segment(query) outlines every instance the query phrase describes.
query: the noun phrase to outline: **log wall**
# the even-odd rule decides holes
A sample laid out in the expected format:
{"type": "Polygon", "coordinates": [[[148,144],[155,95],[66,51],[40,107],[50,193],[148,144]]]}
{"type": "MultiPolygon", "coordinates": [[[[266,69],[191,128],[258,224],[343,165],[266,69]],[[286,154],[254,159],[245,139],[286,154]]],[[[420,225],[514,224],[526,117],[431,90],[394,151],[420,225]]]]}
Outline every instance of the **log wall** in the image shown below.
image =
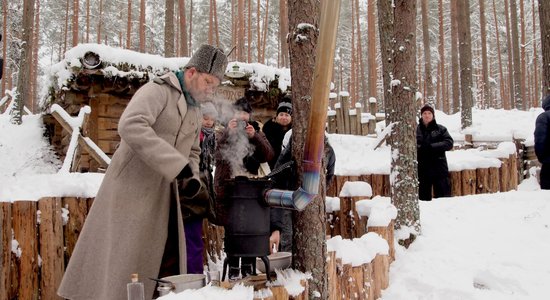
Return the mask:
{"type": "MultiPolygon", "coordinates": [[[[37,201],[0,202],[0,237],[2,257],[0,263],[0,299],[62,299],[55,294],[61,281],[64,271],[84,224],[87,215],[93,203],[93,198],[57,197],[55,198],[43,198],[37,201]],[[18,242],[15,252],[9,250],[18,242]]],[[[350,204],[351,217],[345,220],[355,225],[342,230],[349,231],[350,237],[361,236],[367,232],[375,232],[387,240],[390,247],[390,255],[377,255],[372,262],[357,266],[343,264],[335,258],[335,253],[328,253],[329,261],[327,265],[329,277],[330,299],[343,299],[342,294],[347,299],[374,299],[380,296],[381,290],[388,288],[389,264],[394,259],[393,222],[387,227],[380,228],[376,227],[366,228],[366,218],[360,219],[355,210],[355,203],[359,198],[344,199],[350,204]]],[[[221,257],[223,242],[223,228],[205,222],[204,239],[208,256],[215,261],[221,257]]],[[[305,292],[292,298],[281,286],[272,288],[273,299],[307,299],[308,291],[307,282],[303,281],[305,292]]],[[[344,224],[337,227],[344,228],[344,224]]]]}

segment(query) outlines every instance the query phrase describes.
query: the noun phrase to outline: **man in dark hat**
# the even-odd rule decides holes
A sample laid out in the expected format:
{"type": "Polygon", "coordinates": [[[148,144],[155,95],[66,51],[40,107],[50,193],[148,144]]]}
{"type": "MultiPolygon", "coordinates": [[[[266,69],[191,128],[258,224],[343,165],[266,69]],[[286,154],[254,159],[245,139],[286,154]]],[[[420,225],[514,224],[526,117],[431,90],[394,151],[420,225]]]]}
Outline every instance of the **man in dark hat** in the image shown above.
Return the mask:
{"type": "Polygon", "coordinates": [[[194,54],[183,71],[171,72],[146,84],[135,93],[121,117],[118,126],[118,132],[121,138],[120,145],[114,154],[84,225],[58,291],[60,296],[71,300],[90,299],[117,300],[127,298],[126,286],[132,273],[138,273],[145,286],[145,299],[153,299],[155,283],[147,278],[157,278],[170,275],[189,273],[185,237],[188,230],[195,230],[196,224],[183,226],[181,207],[183,203],[204,194],[204,187],[199,178],[199,157],[200,153],[199,138],[202,116],[199,103],[206,101],[223,79],[227,64],[227,58],[223,51],[210,45],[202,45],[194,54]]]}
{"type": "Polygon", "coordinates": [[[419,199],[429,201],[432,199],[432,187],[433,189],[433,194],[436,198],[441,197],[447,197],[451,196],[451,191],[449,174],[447,161],[445,152],[452,149],[454,141],[444,126],[436,123],[434,113],[434,109],[430,104],[426,104],[420,109],[421,115],[416,131],[418,162],[419,192],[419,199]]]}
{"type": "Polygon", "coordinates": [[[535,146],[535,153],[541,165],[540,178],[540,183],[541,189],[550,190],[550,95],[549,93],[542,102],[542,107],[545,111],[537,117],[534,135],[535,146]]]}

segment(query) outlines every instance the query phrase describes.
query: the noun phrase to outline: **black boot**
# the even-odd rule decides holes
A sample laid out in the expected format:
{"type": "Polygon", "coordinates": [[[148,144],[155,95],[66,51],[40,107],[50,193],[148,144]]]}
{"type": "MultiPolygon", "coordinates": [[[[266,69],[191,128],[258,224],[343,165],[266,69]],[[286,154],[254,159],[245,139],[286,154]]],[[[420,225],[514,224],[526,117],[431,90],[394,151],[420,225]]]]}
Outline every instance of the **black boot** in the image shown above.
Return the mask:
{"type": "Polygon", "coordinates": [[[247,277],[248,276],[253,274],[253,266],[252,264],[248,264],[245,263],[241,264],[241,273],[243,278],[247,277]]]}
{"type": "Polygon", "coordinates": [[[239,279],[240,273],[240,269],[237,267],[229,267],[228,274],[228,279],[231,280],[235,280],[239,279]]]}

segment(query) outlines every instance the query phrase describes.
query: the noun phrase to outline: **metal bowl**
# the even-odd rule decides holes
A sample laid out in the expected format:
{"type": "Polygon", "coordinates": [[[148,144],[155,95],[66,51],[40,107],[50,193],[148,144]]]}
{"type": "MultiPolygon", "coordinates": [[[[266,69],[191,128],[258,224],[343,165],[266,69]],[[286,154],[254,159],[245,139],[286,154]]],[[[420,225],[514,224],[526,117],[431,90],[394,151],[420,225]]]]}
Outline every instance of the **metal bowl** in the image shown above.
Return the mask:
{"type": "Polygon", "coordinates": [[[173,283],[174,287],[174,292],[178,293],[183,291],[187,289],[198,289],[204,287],[206,284],[206,276],[203,274],[180,274],[182,275],[177,275],[160,278],[163,280],[168,281],[173,283]]]}
{"type": "MultiPolygon", "coordinates": [[[[289,267],[290,267],[292,260],[292,253],[288,252],[277,252],[267,256],[270,264],[270,268],[272,272],[276,269],[285,269],[289,267]]],[[[263,273],[265,273],[265,266],[263,262],[260,258],[257,258],[256,262],[256,266],[257,270],[263,273]]]]}

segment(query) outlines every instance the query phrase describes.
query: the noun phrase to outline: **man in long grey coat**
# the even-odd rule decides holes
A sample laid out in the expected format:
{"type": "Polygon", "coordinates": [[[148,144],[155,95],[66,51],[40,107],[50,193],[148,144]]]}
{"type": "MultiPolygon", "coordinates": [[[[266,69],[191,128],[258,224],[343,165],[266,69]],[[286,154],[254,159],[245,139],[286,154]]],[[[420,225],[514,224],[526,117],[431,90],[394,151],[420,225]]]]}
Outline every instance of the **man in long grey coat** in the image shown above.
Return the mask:
{"type": "Polygon", "coordinates": [[[148,83],[138,90],[121,116],[118,127],[121,143],[113,157],[80,235],[58,291],[59,296],[73,300],[87,299],[118,300],[127,298],[126,286],[132,273],[138,273],[145,286],[145,299],[152,299],[155,285],[148,277],[158,278],[169,231],[169,215],[176,216],[177,230],[176,241],[169,240],[177,245],[179,273],[186,273],[185,241],[179,200],[174,190],[175,182],[178,182],[180,191],[193,188],[181,185],[182,179],[199,178],[199,136],[202,117],[199,104],[212,94],[223,78],[227,64],[227,57],[220,49],[207,45],[202,45],[189,61],[183,72],[169,73],[152,82],[148,83]]]}

